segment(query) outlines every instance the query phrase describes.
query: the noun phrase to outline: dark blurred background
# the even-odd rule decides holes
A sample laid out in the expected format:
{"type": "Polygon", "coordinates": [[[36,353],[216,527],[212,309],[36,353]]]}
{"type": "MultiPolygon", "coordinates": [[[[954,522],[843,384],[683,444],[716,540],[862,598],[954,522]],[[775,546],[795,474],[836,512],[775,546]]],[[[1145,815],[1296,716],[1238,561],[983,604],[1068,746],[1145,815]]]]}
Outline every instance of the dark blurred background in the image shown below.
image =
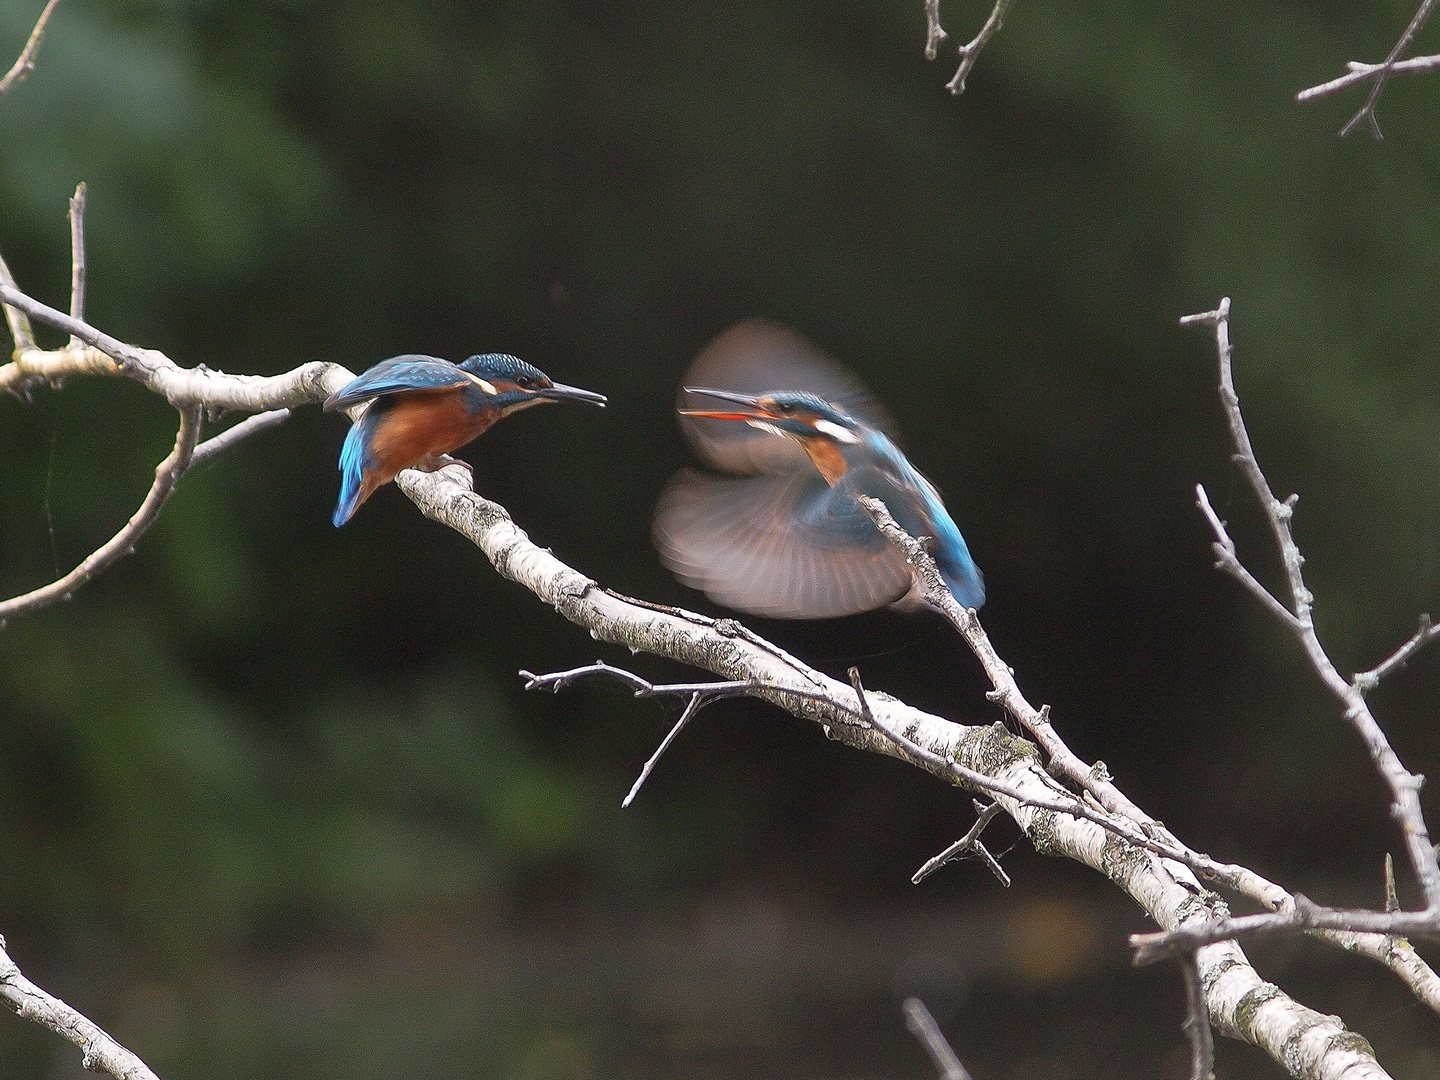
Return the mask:
{"type": "MultiPolygon", "coordinates": [[[[1379,904],[1383,853],[1399,847],[1375,773],[1284,633],[1216,571],[1191,489],[1203,480],[1262,578],[1277,581],[1266,532],[1230,458],[1216,399],[1213,341],[1175,321],[1233,295],[1238,378],[1256,445],[1278,491],[1300,491],[1298,526],[1323,636],[1344,671],[1374,665],[1440,603],[1440,124],[1436,78],[1396,78],[1380,105],[1387,141],[1334,137],[1361,94],[1298,107],[1293,93],[1388,50],[1414,0],[1367,4],[1023,0],[981,59],[963,99],[943,92],[954,60],[926,64],[921,0],[475,3],[439,0],[62,0],[34,74],[0,102],[0,247],[25,289],[63,307],[68,285],[67,196],[89,182],[90,321],[184,363],[271,374],[317,358],[359,369],[398,352],[514,351],[564,381],[609,393],[610,410],[548,409],[510,421],[470,449],[480,491],[505,503],[534,539],[607,585],[641,597],[715,610],[662,571],[647,540],[651,504],[686,455],[669,412],[677,378],[697,349],[736,319],[759,314],[797,328],[852,367],[895,413],[908,454],[943,490],[991,587],[985,623],[1032,700],[1048,702],[1069,743],[1198,849],[1245,863],[1325,902],[1379,904]]],[[[311,409],[189,475],[135,555],[64,605],[21,619],[0,633],[0,927],[27,973],[104,1023],[169,1079],[432,1076],[544,1080],[931,1077],[933,1068],[904,1030],[899,998],[924,995],[977,1080],[1184,1076],[1177,973],[1129,970],[1123,938],[1146,920],[1093,872],[1013,847],[1008,893],[974,862],[910,886],[910,872],[969,826],[969,798],[907,767],[828,744],[819,731],[760,704],[722,703],[686,731],[631,811],[618,803],[676,709],[591,683],[557,697],[525,694],[515,673],[610,659],[662,680],[696,672],[596,645],[386,488],[342,531],[329,525],[343,421],[311,409]]],[[[174,411],[125,380],[77,380],[28,404],[0,400],[0,586],[11,596],[66,570],[132,514],[173,437],[174,411]]],[[[967,723],[995,721],[976,663],[936,619],[883,612],[825,623],[752,623],[806,659],[967,723]]],[[[1261,973],[1367,1035],[1397,1077],[1440,1077],[1440,1023],[1382,969],[1317,944],[1254,946],[1261,973]]],[[[1435,650],[1372,699],[1409,767],[1437,772],[1435,650]]],[[[0,1022],[0,1078],[79,1077],[79,1053],[32,1024],[0,1022]]],[[[0,58],[16,56],[42,3],[0,3],[0,58]]],[[[1224,1043],[1223,1077],[1280,1076],[1258,1051],[1224,1043]]],[[[989,4],[946,0],[941,14],[957,39],[972,36],[989,4]]]]}

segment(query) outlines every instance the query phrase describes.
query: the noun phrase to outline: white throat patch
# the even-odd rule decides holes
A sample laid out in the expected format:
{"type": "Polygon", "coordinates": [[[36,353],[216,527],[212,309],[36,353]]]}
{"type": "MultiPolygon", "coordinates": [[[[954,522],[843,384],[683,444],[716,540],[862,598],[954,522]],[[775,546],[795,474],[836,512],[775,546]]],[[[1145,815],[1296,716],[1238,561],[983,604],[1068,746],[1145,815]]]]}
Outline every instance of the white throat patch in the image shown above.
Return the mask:
{"type": "Polygon", "coordinates": [[[786,436],[786,432],[770,423],[763,420],[756,420],[752,419],[745,422],[753,428],[783,437],[786,436]]]}

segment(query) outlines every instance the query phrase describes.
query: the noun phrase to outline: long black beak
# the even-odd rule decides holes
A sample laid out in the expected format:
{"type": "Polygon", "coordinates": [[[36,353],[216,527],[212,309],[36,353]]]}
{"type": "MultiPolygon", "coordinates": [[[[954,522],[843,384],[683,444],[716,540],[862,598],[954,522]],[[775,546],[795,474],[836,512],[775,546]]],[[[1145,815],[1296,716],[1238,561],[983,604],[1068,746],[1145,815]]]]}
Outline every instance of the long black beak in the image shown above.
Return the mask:
{"type": "Polygon", "coordinates": [[[608,400],[604,395],[568,385],[555,383],[548,387],[542,388],[536,391],[537,397],[555,400],[569,400],[593,404],[602,407],[606,405],[608,400]]]}
{"type": "Polygon", "coordinates": [[[757,396],[701,387],[691,387],[687,386],[682,388],[684,392],[718,399],[746,405],[752,408],[759,409],[759,397],[757,396]]]}

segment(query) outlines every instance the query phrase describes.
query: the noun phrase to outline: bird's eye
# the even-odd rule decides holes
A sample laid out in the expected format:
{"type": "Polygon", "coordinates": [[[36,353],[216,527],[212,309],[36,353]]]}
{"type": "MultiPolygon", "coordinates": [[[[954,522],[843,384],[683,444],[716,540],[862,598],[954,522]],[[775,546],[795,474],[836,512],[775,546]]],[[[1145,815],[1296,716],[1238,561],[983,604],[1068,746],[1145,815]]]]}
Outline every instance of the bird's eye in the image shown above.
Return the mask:
{"type": "Polygon", "coordinates": [[[516,378],[516,385],[521,388],[528,388],[531,384],[531,380],[529,376],[521,375],[516,378]]]}
{"type": "Polygon", "coordinates": [[[793,413],[795,410],[795,405],[787,402],[779,404],[779,408],[782,413],[789,414],[793,413]]]}

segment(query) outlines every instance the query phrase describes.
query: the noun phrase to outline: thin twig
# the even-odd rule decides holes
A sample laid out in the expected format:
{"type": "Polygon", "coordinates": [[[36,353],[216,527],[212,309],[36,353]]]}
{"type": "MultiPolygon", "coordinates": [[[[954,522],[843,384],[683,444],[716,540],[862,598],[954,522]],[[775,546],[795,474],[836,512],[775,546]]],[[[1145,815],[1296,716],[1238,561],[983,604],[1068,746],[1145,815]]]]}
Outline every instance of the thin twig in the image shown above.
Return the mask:
{"type": "Polygon", "coordinates": [[[1352,61],[1347,64],[1348,73],[1328,82],[1305,89],[1297,93],[1297,101],[1302,103],[1330,95],[1358,84],[1374,79],[1383,71],[1388,75],[1427,72],[1440,68],[1440,54],[1410,58],[1388,66],[1384,63],[1370,64],[1352,61]]]}
{"type": "Polygon", "coordinates": [[[222,452],[244,439],[285,422],[292,414],[292,410],[286,408],[253,415],[198,445],[193,454],[190,465],[192,469],[209,461],[222,452]]]}
{"type": "Polygon", "coordinates": [[[1323,930],[1411,937],[1440,941],[1440,922],[1433,911],[1377,911],[1365,909],[1339,909],[1317,905],[1302,894],[1296,892],[1293,905],[1283,912],[1257,914],[1207,922],[1194,922],[1173,930],[1130,935],[1129,944],[1137,951],[1133,959],[1136,966],[1144,966],[1205,945],[1225,940],[1295,931],[1323,930]]]}
{"type": "Polygon", "coordinates": [[[1216,538],[1213,548],[1216,556],[1216,567],[1233,576],[1244,586],[1273,614],[1293,630],[1300,626],[1296,616],[1261,583],[1248,570],[1239,559],[1235,543],[1229,535],[1225,524],[1214,510],[1203,485],[1196,483],[1197,504],[1209,523],[1216,538]]]}
{"type": "MultiPolygon", "coordinates": [[[[74,196],[69,200],[69,219],[71,231],[72,265],[72,280],[70,310],[70,316],[78,322],[84,319],[86,283],[86,250],[84,224],[87,190],[86,184],[82,181],[77,185],[74,196]]],[[[82,343],[72,335],[70,339],[70,348],[78,348],[82,343]]]]}
{"type": "Polygon", "coordinates": [[[622,809],[628,809],[638,795],[640,790],[658,762],[682,730],[699,710],[715,698],[709,698],[697,691],[691,695],[679,718],[662,740],[658,747],[643,765],[640,773],[622,801],[622,809]]]}
{"type": "Polygon", "coordinates": [[[918,884],[931,874],[950,862],[965,857],[970,851],[983,860],[1000,882],[1007,888],[1011,885],[1011,879],[981,841],[980,836],[987,825],[1003,808],[997,803],[983,805],[976,801],[977,820],[964,836],[922,865],[912,876],[912,884],[918,884]]]}
{"type": "Polygon", "coordinates": [[[939,0],[925,0],[925,10],[927,22],[927,32],[925,50],[925,56],[927,60],[936,60],[938,45],[949,36],[940,23],[939,0]]]}
{"type": "Polygon", "coordinates": [[[1192,952],[1179,956],[1179,960],[1185,989],[1187,1015],[1181,1026],[1191,1045],[1191,1080],[1213,1080],[1214,1054],[1213,1034],[1196,956],[1192,952]]]}
{"type": "Polygon", "coordinates": [[[42,43],[48,21],[59,0],[49,0],[38,19],[20,55],[11,68],[0,80],[0,94],[4,93],[24,79],[35,66],[36,56],[42,43]]]}
{"type": "MultiPolygon", "coordinates": [[[[548,689],[556,693],[579,678],[594,674],[606,675],[631,684],[635,698],[646,698],[663,695],[689,695],[689,699],[679,718],[644,765],[639,775],[622,802],[622,808],[629,808],[658,762],[691,719],[704,707],[722,699],[746,695],[765,685],[755,680],[682,684],[654,684],[627,670],[597,660],[594,664],[561,672],[539,675],[523,670],[519,674],[526,680],[525,689],[548,689]]],[[[809,696],[821,700],[828,700],[827,696],[818,694],[808,695],[801,691],[801,696],[809,696]]]]}
{"type": "Polygon", "coordinates": [[[1367,693],[1375,688],[1384,677],[1403,665],[1420,649],[1440,635],[1440,626],[1433,625],[1429,614],[1422,614],[1419,619],[1419,627],[1416,633],[1388,658],[1374,668],[1367,671],[1358,673],[1352,677],[1351,683],[1363,693],[1367,693]]]}
{"type": "MultiPolygon", "coordinates": [[[[15,347],[13,355],[17,358],[26,352],[36,350],[37,348],[29,318],[22,308],[7,302],[4,306],[5,315],[15,347]]],[[[18,288],[8,267],[4,260],[0,257],[0,293],[7,289],[13,289],[18,293],[18,288]]]]}
{"type": "Polygon", "coordinates": [[[908,1028],[927,1051],[939,1072],[940,1080],[971,1080],[970,1075],[959,1060],[924,1003],[916,997],[909,997],[902,1002],[908,1028]]]}
{"type": "MultiPolygon", "coordinates": [[[[1236,452],[1233,458],[1250,482],[1274,536],[1291,596],[1291,609],[1283,620],[1296,636],[1314,671],[1344,707],[1344,716],[1359,735],[1392,795],[1391,813],[1401,827],[1412,867],[1422,889],[1429,915],[1440,919],[1440,865],[1428,832],[1419,796],[1424,777],[1408,772],[1368,707],[1362,687],[1341,676],[1318,639],[1312,616],[1313,597],[1303,578],[1304,559],[1291,531],[1297,494],[1282,501],[1276,497],[1259,464],[1242,415],[1233,375],[1233,350],[1229,335],[1230,299],[1225,297],[1215,310],[1181,318],[1181,326],[1214,326],[1219,368],[1219,393],[1236,452]]],[[[1212,529],[1218,520],[1211,512],[1212,529]]]]}
{"type": "Polygon", "coordinates": [[[1375,111],[1386,80],[1399,58],[1428,19],[1436,0],[1424,0],[1374,76],[1374,84],[1363,106],[1347,123],[1339,133],[1342,138],[1348,135],[1363,122],[1368,124],[1374,138],[1378,141],[1383,140],[1383,135],[1379,126],[1375,111]]]}
{"type": "Polygon", "coordinates": [[[72,1042],[82,1050],[82,1065],[86,1070],[107,1072],[119,1080],[159,1080],[155,1073],[136,1055],[81,1013],[28,980],[5,951],[4,940],[0,937],[0,999],[21,1017],[37,1022],[72,1042]]]}
{"type": "Polygon", "coordinates": [[[958,51],[961,59],[958,69],[946,87],[954,96],[965,91],[965,80],[977,61],[980,53],[991,38],[1002,28],[1004,15],[1013,0],[995,0],[994,6],[987,20],[975,38],[967,44],[960,47],[958,51]]]}
{"type": "Polygon", "coordinates": [[[70,599],[74,592],[116,561],[133,552],[135,544],[158,516],[163,505],[190,464],[197,444],[201,421],[201,408],[197,405],[180,410],[181,419],[174,449],[156,468],[154,481],[140,507],[127,523],[108,541],[89,555],[64,577],[25,594],[0,602],[0,628],[9,619],[58,601],[70,599]]]}

